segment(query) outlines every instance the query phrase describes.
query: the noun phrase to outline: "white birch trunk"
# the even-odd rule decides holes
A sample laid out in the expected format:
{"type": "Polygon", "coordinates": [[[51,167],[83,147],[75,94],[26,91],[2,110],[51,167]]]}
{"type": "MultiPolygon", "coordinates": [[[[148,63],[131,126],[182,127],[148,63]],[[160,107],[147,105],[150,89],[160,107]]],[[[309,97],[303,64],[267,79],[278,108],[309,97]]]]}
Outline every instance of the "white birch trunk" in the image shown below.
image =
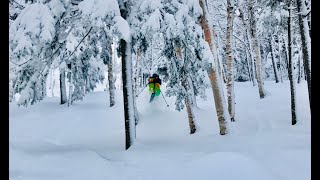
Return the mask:
{"type": "MultiPolygon", "coordinates": [[[[109,106],[112,107],[115,105],[115,81],[114,77],[113,62],[114,62],[113,58],[109,58],[108,67],[108,78],[109,94],[109,106]]],[[[108,46],[109,53],[113,53],[112,56],[112,57],[116,57],[113,55],[117,52],[112,52],[112,46],[111,44],[106,46],[108,46]]]]}
{"type": "Polygon", "coordinates": [[[72,66],[70,72],[67,73],[70,73],[69,85],[69,89],[68,104],[68,108],[73,102],[72,98],[73,88],[73,83],[72,85],[73,81],[72,82],[73,79],[72,66]]]}
{"type": "Polygon", "coordinates": [[[228,111],[230,115],[231,119],[231,121],[235,121],[235,111],[234,92],[234,75],[233,73],[234,69],[234,65],[232,53],[232,43],[233,23],[233,4],[232,0],[227,0],[227,22],[226,41],[226,52],[227,72],[227,89],[228,107],[228,111]]]}
{"type": "Polygon", "coordinates": [[[283,79],[282,70],[283,72],[282,67],[282,61],[281,56],[282,52],[281,54],[282,50],[281,48],[280,37],[278,33],[277,37],[278,35],[278,51],[279,61],[279,65],[280,79],[281,83],[283,83],[283,79]]]}
{"type": "MultiPolygon", "coordinates": [[[[224,135],[228,133],[228,129],[227,125],[228,119],[229,118],[223,94],[223,88],[219,74],[216,68],[217,66],[212,67],[208,67],[208,73],[211,84],[214,97],[215,105],[218,118],[220,131],[220,135],[224,135]]],[[[203,14],[200,18],[203,31],[204,31],[205,39],[208,43],[214,58],[214,64],[212,65],[217,65],[216,54],[216,46],[214,46],[212,33],[211,26],[210,27],[208,23],[207,12],[207,8],[203,0],[199,0],[200,7],[202,8],[203,14]]]]}
{"type": "Polygon", "coordinates": [[[252,45],[254,49],[254,56],[256,68],[256,77],[258,85],[259,93],[261,99],[265,97],[265,94],[263,86],[263,82],[261,72],[261,61],[260,46],[259,44],[256,29],[257,31],[256,22],[256,18],[254,9],[256,9],[252,6],[255,6],[255,1],[253,0],[251,0],[251,13],[250,11],[251,17],[251,29],[252,41],[252,45]]]}
{"type": "Polygon", "coordinates": [[[254,62],[254,59],[252,46],[252,42],[251,40],[252,38],[249,31],[250,30],[250,26],[248,22],[244,19],[244,13],[242,9],[239,9],[239,10],[241,14],[239,17],[240,17],[242,21],[245,26],[246,32],[246,39],[248,43],[249,47],[248,48],[250,49],[248,49],[250,57],[250,67],[252,79],[253,86],[254,86],[257,84],[255,83],[256,77],[254,62]]]}
{"type": "Polygon", "coordinates": [[[250,27],[249,27],[248,23],[245,23],[246,27],[246,35],[249,46],[250,58],[251,62],[250,60],[251,64],[251,73],[253,82],[253,86],[257,85],[256,84],[256,74],[254,62],[254,58],[252,46],[252,42],[251,39],[252,39],[249,32],[250,27]]]}

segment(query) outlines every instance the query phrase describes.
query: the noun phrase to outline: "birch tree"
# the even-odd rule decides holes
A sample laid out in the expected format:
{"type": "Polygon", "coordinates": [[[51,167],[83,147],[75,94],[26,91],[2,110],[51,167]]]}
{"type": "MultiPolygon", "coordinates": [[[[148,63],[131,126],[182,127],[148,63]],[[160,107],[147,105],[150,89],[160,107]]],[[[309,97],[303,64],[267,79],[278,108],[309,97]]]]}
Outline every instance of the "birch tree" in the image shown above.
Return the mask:
{"type": "Polygon", "coordinates": [[[265,92],[263,86],[263,81],[261,71],[261,62],[260,45],[258,41],[257,26],[256,27],[257,22],[256,15],[256,4],[255,0],[250,0],[249,5],[250,19],[249,19],[251,24],[250,29],[252,40],[251,38],[254,54],[255,64],[256,74],[257,84],[258,82],[259,95],[261,99],[265,97],[265,92]]]}
{"type": "Polygon", "coordinates": [[[48,64],[53,61],[44,61],[45,57],[49,56],[51,51],[50,46],[54,39],[54,35],[56,31],[54,27],[55,20],[52,13],[47,6],[41,3],[35,3],[24,8],[16,19],[11,25],[9,31],[9,46],[10,50],[9,59],[13,66],[16,72],[11,78],[14,89],[14,93],[20,93],[21,95],[18,101],[18,105],[31,105],[43,99],[46,94],[46,90],[43,82],[46,78],[49,70],[48,64]]]}
{"type": "Polygon", "coordinates": [[[253,86],[257,85],[256,84],[256,73],[254,59],[254,55],[252,42],[251,38],[252,39],[250,32],[249,13],[246,11],[247,3],[246,1],[240,1],[239,6],[241,7],[238,9],[240,14],[239,15],[238,17],[240,18],[244,26],[245,30],[245,39],[248,45],[247,50],[247,56],[250,56],[249,61],[248,63],[251,68],[250,68],[252,79],[253,86]]]}
{"type": "Polygon", "coordinates": [[[231,121],[235,121],[235,109],[234,90],[234,76],[233,71],[234,73],[234,65],[232,53],[231,40],[233,29],[233,24],[234,12],[233,8],[234,4],[233,0],[227,0],[227,22],[226,41],[226,52],[227,72],[227,89],[228,105],[228,109],[231,119],[231,121]]]}
{"type": "MultiPolygon", "coordinates": [[[[227,127],[227,123],[229,119],[228,112],[227,112],[222,89],[223,90],[220,77],[218,72],[216,69],[216,59],[214,59],[214,61],[210,67],[208,67],[208,73],[211,84],[214,97],[215,105],[218,118],[220,131],[220,135],[224,135],[228,133],[227,127]]],[[[214,58],[216,54],[216,46],[214,46],[212,32],[211,27],[208,22],[207,12],[207,8],[205,2],[204,4],[203,0],[199,0],[200,7],[202,8],[203,13],[200,18],[200,23],[203,30],[205,39],[207,42],[213,55],[214,58]]]]}

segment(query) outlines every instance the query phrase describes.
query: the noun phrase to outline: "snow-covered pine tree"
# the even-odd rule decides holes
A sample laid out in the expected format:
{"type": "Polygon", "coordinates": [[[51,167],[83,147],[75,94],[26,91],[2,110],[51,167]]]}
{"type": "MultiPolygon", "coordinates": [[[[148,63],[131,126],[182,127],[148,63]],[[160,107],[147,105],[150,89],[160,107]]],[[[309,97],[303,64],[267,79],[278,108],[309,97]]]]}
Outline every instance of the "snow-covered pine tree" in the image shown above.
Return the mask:
{"type": "MultiPolygon", "coordinates": [[[[161,45],[160,22],[161,15],[158,7],[162,6],[159,0],[154,1],[148,0],[142,0],[131,3],[133,7],[131,9],[130,15],[127,20],[130,26],[132,33],[132,53],[136,54],[132,59],[132,63],[135,64],[135,69],[133,69],[135,77],[131,78],[134,83],[134,87],[137,87],[138,79],[141,79],[143,86],[142,88],[145,88],[147,79],[146,78],[150,77],[152,73],[157,73],[157,62],[160,56],[161,49],[161,45]],[[137,75],[143,76],[138,78],[137,75]]],[[[134,88],[134,105],[136,101],[136,96],[142,89],[134,88]]],[[[135,114],[136,122],[138,122],[137,110],[135,105],[135,114]]]]}
{"type": "Polygon", "coordinates": [[[51,52],[50,45],[54,38],[55,30],[54,26],[55,22],[53,15],[47,5],[38,2],[26,6],[21,12],[15,21],[11,25],[9,31],[9,45],[10,51],[9,58],[14,67],[16,74],[16,76],[12,78],[12,84],[14,87],[14,93],[20,93],[21,95],[18,102],[18,105],[26,105],[33,104],[43,99],[44,95],[46,94],[44,84],[47,76],[51,61],[47,59],[51,52]]]}
{"type": "Polygon", "coordinates": [[[9,27],[11,24],[18,16],[25,7],[25,5],[24,1],[20,0],[9,0],[9,27]]]}
{"type": "Polygon", "coordinates": [[[51,11],[55,20],[56,20],[55,27],[56,31],[54,40],[52,43],[52,47],[55,51],[58,57],[57,58],[53,58],[53,63],[51,64],[56,64],[56,66],[55,67],[51,66],[50,69],[59,67],[59,71],[60,75],[59,79],[60,83],[60,104],[64,104],[67,103],[68,99],[66,89],[66,66],[65,59],[68,57],[66,51],[65,52],[66,46],[65,40],[71,31],[75,20],[75,18],[70,17],[70,14],[74,14],[74,9],[76,9],[74,5],[73,7],[68,0],[52,0],[47,2],[47,4],[51,11]]]}
{"type": "Polygon", "coordinates": [[[195,133],[196,129],[196,125],[193,112],[193,109],[195,105],[195,96],[206,97],[205,90],[208,86],[206,82],[206,67],[208,59],[207,53],[205,48],[207,44],[203,39],[203,35],[201,27],[196,22],[201,13],[201,8],[197,2],[187,1],[182,1],[180,2],[174,1],[165,3],[163,7],[164,14],[161,26],[164,35],[165,45],[163,53],[167,60],[167,67],[168,81],[166,94],[170,96],[176,96],[176,110],[180,110],[184,108],[184,103],[186,106],[188,115],[190,131],[191,134],[195,133]]]}
{"type": "MultiPolygon", "coordinates": [[[[100,28],[95,28],[85,37],[79,37],[78,45],[83,38],[83,40],[76,51],[72,57],[69,49],[69,59],[65,60],[68,65],[69,73],[72,73],[68,77],[69,81],[72,85],[73,88],[69,89],[69,94],[71,94],[71,99],[70,104],[76,100],[82,100],[85,94],[85,93],[93,91],[97,84],[98,83],[102,83],[104,79],[104,70],[105,66],[103,63],[103,59],[98,56],[100,52],[98,47],[99,45],[99,32],[101,35],[100,28]]],[[[79,36],[83,33],[88,32],[87,26],[81,27],[83,28],[78,27],[74,29],[75,36],[79,36]]],[[[70,49],[74,50],[74,46],[70,49]]]]}
{"type": "Polygon", "coordinates": [[[235,74],[234,81],[242,82],[247,81],[253,81],[252,79],[251,66],[250,61],[251,63],[250,56],[248,50],[249,50],[249,46],[246,40],[246,30],[245,26],[242,21],[242,19],[238,16],[240,16],[239,7],[239,3],[236,1],[234,5],[234,15],[233,26],[234,26],[232,35],[233,39],[232,43],[233,49],[232,47],[235,62],[234,63],[234,68],[235,74]]]}
{"type": "Polygon", "coordinates": [[[283,31],[281,25],[281,5],[279,1],[271,0],[273,1],[265,1],[260,3],[266,6],[266,8],[262,9],[259,18],[260,20],[258,24],[259,28],[259,37],[263,38],[264,41],[261,42],[261,45],[266,46],[262,49],[266,49],[267,54],[271,53],[270,54],[270,55],[272,62],[272,66],[274,79],[277,83],[282,80],[282,69],[280,65],[281,61],[281,54],[277,51],[279,51],[279,41],[279,34],[282,34],[283,31]]]}
{"type": "Polygon", "coordinates": [[[82,18],[87,19],[90,23],[94,29],[102,28],[106,31],[110,31],[112,34],[120,39],[120,44],[119,53],[122,58],[122,79],[123,85],[124,107],[125,126],[126,142],[126,149],[128,149],[132,144],[135,138],[135,121],[134,117],[135,111],[133,100],[132,74],[131,63],[131,39],[130,28],[126,20],[130,14],[131,10],[132,2],[119,0],[120,1],[112,0],[86,0],[79,3],[79,9],[82,14],[82,18]]]}

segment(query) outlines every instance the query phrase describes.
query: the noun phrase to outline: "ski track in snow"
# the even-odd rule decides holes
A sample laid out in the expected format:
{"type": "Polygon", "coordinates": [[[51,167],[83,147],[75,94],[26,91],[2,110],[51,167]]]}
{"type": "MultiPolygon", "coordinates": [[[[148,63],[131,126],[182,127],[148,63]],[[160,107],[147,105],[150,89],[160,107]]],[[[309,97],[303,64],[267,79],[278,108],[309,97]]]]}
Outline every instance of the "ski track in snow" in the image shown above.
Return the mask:
{"type": "Polygon", "coordinates": [[[139,97],[137,102],[140,120],[136,128],[136,140],[133,145],[128,151],[124,151],[124,127],[122,97],[121,91],[117,91],[116,98],[116,105],[111,108],[107,106],[109,101],[107,92],[96,92],[87,94],[82,102],[77,102],[69,108],[65,105],[59,105],[59,97],[47,98],[43,101],[27,108],[22,107],[18,108],[11,102],[9,113],[9,169],[10,179],[36,180],[51,179],[67,180],[138,179],[177,179],[192,180],[196,179],[251,180],[306,180],[311,178],[311,129],[309,105],[305,80],[297,85],[298,117],[298,122],[296,126],[291,125],[289,82],[285,80],[284,84],[265,81],[265,88],[269,94],[265,99],[259,99],[258,88],[249,83],[235,83],[236,122],[230,124],[231,132],[225,136],[220,136],[216,116],[212,92],[207,90],[208,97],[207,101],[197,99],[198,108],[195,108],[195,120],[198,132],[190,136],[186,110],[179,112],[174,110],[174,98],[165,97],[171,107],[167,107],[161,95],[155,98],[154,102],[148,103],[150,97],[146,89],[139,97]]]}

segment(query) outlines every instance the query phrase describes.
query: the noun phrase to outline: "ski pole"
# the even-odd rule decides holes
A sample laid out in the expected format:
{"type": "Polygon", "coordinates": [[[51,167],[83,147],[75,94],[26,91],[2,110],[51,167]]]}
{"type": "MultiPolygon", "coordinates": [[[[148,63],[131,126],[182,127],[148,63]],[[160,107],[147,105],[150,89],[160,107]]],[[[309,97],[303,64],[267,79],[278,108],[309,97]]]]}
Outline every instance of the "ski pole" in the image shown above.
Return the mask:
{"type": "Polygon", "coordinates": [[[147,85],[135,96],[138,97],[140,95],[147,86],[149,84],[145,84],[147,85]]]}
{"type": "Polygon", "coordinates": [[[161,93],[163,98],[164,98],[165,101],[167,105],[168,108],[169,106],[161,90],[160,91],[161,93]]]}

